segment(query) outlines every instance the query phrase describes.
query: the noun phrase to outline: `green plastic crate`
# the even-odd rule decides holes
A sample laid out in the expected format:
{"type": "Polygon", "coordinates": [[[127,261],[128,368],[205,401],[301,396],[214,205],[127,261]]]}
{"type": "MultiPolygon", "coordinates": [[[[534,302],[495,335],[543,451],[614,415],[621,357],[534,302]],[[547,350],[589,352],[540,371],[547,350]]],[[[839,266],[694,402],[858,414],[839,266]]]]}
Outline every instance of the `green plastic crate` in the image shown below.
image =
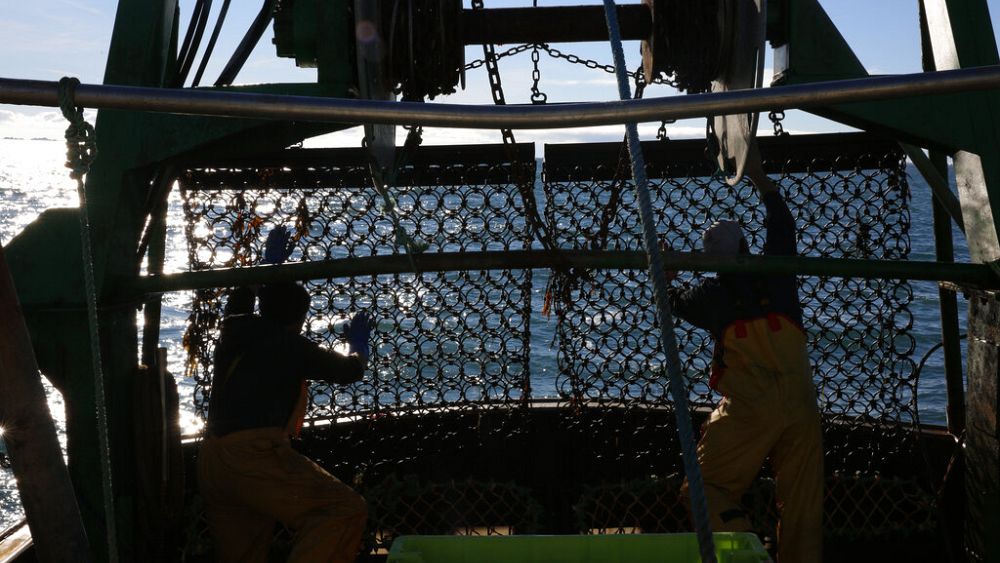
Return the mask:
{"type": "MultiPolygon", "coordinates": [[[[696,534],[626,534],[622,535],[485,536],[400,536],[393,542],[388,557],[388,563],[507,563],[534,562],[557,563],[665,563],[700,563],[696,534]]],[[[771,561],[755,534],[746,533],[715,533],[714,537],[718,563],[758,563],[771,561]]]]}

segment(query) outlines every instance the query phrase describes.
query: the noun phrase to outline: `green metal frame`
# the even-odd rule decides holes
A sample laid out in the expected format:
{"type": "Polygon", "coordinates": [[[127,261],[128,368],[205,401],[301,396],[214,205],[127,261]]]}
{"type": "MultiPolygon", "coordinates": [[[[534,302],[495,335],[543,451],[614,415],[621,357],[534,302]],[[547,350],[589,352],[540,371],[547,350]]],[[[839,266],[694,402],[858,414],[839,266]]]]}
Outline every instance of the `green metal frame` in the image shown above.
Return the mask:
{"type": "MultiPolygon", "coordinates": [[[[996,156],[996,147],[1000,146],[1000,92],[979,92],[841,105],[811,112],[854,127],[884,133],[917,146],[934,148],[950,154],[973,153],[981,159],[981,170],[957,170],[960,179],[966,179],[965,184],[974,184],[970,190],[983,197],[963,197],[963,213],[976,261],[985,262],[1000,259],[1000,248],[996,243],[1000,225],[1000,213],[993,213],[990,222],[984,222],[982,216],[991,209],[1000,210],[1000,156],[996,156]]],[[[816,0],[771,0],[772,16],[769,26],[769,35],[775,48],[775,82],[781,84],[800,84],[825,80],[855,78],[869,75],[842,35],[816,0]]],[[[937,70],[991,65],[1000,62],[986,0],[923,0],[947,11],[949,18],[928,17],[931,37],[955,46],[956,60],[950,61],[950,67],[938,66],[937,70]]],[[[969,168],[978,164],[970,159],[969,168]]]]}

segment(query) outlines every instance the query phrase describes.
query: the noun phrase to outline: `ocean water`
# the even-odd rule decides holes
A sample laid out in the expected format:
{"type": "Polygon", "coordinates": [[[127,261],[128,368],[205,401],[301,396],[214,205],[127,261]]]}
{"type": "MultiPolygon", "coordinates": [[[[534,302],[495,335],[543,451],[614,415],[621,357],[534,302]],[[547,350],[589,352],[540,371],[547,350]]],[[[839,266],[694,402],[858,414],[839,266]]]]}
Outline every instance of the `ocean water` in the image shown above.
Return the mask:
{"type": "MultiPolygon", "coordinates": [[[[70,179],[63,164],[65,147],[61,141],[13,139],[0,139],[0,240],[6,246],[15,235],[47,208],[77,206],[76,183],[70,179]]],[[[917,361],[941,339],[937,284],[930,282],[913,282],[914,299],[911,308],[914,318],[913,334],[918,344],[913,360],[917,361]]],[[[912,195],[911,260],[934,260],[934,247],[930,190],[916,171],[909,172],[912,195]]],[[[182,374],[185,357],[182,345],[182,337],[189,311],[190,293],[180,292],[164,296],[161,324],[161,345],[168,349],[168,360],[173,372],[182,374]]],[[[945,420],[946,397],[942,355],[939,350],[929,358],[919,381],[918,404],[922,422],[943,424],[945,420]]],[[[183,222],[179,202],[175,196],[170,209],[167,258],[166,270],[172,272],[186,270],[187,252],[181,230],[183,222]]],[[[10,470],[0,470],[0,531],[22,518],[15,483],[10,470]]],[[[179,378],[178,382],[182,397],[182,425],[187,433],[196,433],[202,424],[192,411],[193,383],[179,378]]],[[[554,390],[554,386],[545,387],[544,382],[555,378],[547,373],[555,366],[555,352],[534,347],[533,353],[538,364],[532,368],[541,384],[539,388],[554,390]]],[[[555,322],[532,316],[532,332],[546,342],[550,341],[555,322]]],[[[50,397],[50,410],[60,424],[63,417],[61,397],[48,385],[50,397]]],[[[963,236],[955,229],[957,261],[968,261],[963,236]]],[[[966,303],[960,296],[960,325],[964,327],[966,303]]]]}

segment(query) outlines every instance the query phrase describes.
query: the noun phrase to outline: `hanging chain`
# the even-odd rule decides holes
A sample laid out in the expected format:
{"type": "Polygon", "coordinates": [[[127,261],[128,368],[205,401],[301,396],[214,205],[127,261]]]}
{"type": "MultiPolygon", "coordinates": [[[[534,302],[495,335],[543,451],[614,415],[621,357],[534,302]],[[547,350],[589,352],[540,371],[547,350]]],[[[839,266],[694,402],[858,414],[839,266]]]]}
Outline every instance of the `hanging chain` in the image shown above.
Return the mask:
{"type": "MultiPolygon", "coordinates": [[[[536,238],[546,250],[552,251],[557,248],[552,234],[541,217],[534,190],[534,178],[523,177],[528,168],[519,162],[514,134],[511,129],[501,129],[501,133],[511,165],[515,184],[521,193],[521,198],[525,208],[525,213],[529,227],[536,238]]],[[[496,105],[505,105],[505,98],[494,46],[490,44],[483,44],[484,64],[487,68],[492,97],[496,105]]],[[[537,86],[540,75],[536,66],[533,74],[532,103],[544,103],[547,96],[538,90],[537,86]]],[[[472,8],[476,10],[484,8],[483,0],[472,0],[472,8]]],[[[545,48],[545,45],[534,45],[533,60],[536,60],[538,47],[545,48]]],[[[553,269],[554,272],[566,267],[561,264],[553,269]]],[[[525,50],[533,45],[525,45],[525,50]]]]}
{"type": "MultiPolygon", "coordinates": [[[[533,67],[532,75],[531,100],[532,104],[544,104],[547,100],[547,95],[539,90],[540,75],[539,64],[540,56],[539,52],[540,48],[540,44],[534,44],[531,55],[531,59],[533,67]]],[[[538,0],[533,0],[532,7],[538,8],[538,0]]]]}
{"type": "Polygon", "coordinates": [[[531,54],[531,59],[533,66],[532,76],[531,99],[532,104],[544,104],[547,100],[547,95],[539,90],[539,82],[541,77],[540,73],[539,64],[540,57],[539,50],[539,45],[535,44],[531,54]]]}
{"type": "MultiPolygon", "coordinates": [[[[491,94],[495,105],[505,105],[505,96],[503,90],[498,64],[498,58],[493,44],[488,43],[484,43],[483,48],[484,56],[483,63],[486,67],[490,86],[491,94]]],[[[505,145],[514,145],[516,141],[511,129],[501,129],[501,134],[505,145]]],[[[480,10],[484,9],[484,5],[483,0],[472,0],[472,10],[480,10]]],[[[531,45],[525,45],[525,50],[531,45]]]]}
{"type": "Polygon", "coordinates": [[[676,119],[667,119],[662,121],[657,131],[656,138],[661,141],[669,141],[670,139],[668,135],[667,125],[676,123],[676,119]]]}
{"type": "MultiPolygon", "coordinates": [[[[600,70],[613,75],[615,71],[613,64],[604,64],[592,59],[586,59],[571,53],[565,53],[545,43],[537,44],[526,43],[512,47],[498,53],[494,52],[493,56],[496,61],[508,57],[518,55],[532,49],[532,61],[537,65],[536,52],[544,51],[553,58],[562,59],[572,64],[578,64],[590,69],[600,70]]],[[[467,71],[477,69],[490,64],[486,57],[467,63],[462,70],[467,71]]],[[[676,82],[662,75],[647,81],[650,84],[667,85],[676,88],[676,82]]],[[[635,79],[635,72],[628,71],[626,75],[635,79]]],[[[481,1],[472,3],[475,10],[477,4],[482,5],[481,1]]],[[[532,89],[533,97],[537,87],[537,82],[532,89]]],[[[533,71],[533,80],[536,75],[533,71]]],[[[491,51],[494,46],[490,45],[491,51]]]]}
{"type": "MultiPolygon", "coordinates": [[[[565,53],[547,44],[540,44],[541,48],[554,58],[560,58],[572,64],[579,64],[591,69],[601,70],[610,74],[615,74],[615,68],[613,64],[603,64],[591,59],[585,59],[571,53],[565,53]]],[[[649,84],[664,84],[676,87],[675,81],[659,76],[645,82],[649,84]]],[[[626,71],[626,75],[634,79],[636,75],[636,72],[626,71]]]]}
{"type": "MultiPolygon", "coordinates": [[[[506,57],[517,55],[533,48],[533,44],[522,44],[507,49],[507,50],[495,54],[496,61],[506,57]]],[[[480,59],[477,59],[465,65],[463,69],[467,71],[477,69],[487,64],[487,60],[484,58],[480,59]]]]}
{"type": "Polygon", "coordinates": [[[769,112],[768,117],[773,122],[774,136],[788,136],[789,134],[783,127],[782,122],[785,117],[785,113],[782,109],[769,112]]]}

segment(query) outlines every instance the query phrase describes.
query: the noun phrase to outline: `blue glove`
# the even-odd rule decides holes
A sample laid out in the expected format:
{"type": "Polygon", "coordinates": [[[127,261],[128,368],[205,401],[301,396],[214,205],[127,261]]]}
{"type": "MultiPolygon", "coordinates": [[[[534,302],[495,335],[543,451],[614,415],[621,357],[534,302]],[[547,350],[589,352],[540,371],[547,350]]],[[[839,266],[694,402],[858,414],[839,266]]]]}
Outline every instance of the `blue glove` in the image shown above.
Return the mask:
{"type": "Polygon", "coordinates": [[[285,226],[280,225],[270,231],[266,240],[264,250],[264,255],[262,260],[262,264],[281,264],[290,256],[292,248],[289,244],[291,234],[285,226]]]}
{"type": "Polygon", "coordinates": [[[361,356],[366,362],[370,354],[369,342],[371,329],[369,320],[364,313],[357,313],[351,320],[347,327],[347,339],[350,353],[356,353],[361,356]]]}

